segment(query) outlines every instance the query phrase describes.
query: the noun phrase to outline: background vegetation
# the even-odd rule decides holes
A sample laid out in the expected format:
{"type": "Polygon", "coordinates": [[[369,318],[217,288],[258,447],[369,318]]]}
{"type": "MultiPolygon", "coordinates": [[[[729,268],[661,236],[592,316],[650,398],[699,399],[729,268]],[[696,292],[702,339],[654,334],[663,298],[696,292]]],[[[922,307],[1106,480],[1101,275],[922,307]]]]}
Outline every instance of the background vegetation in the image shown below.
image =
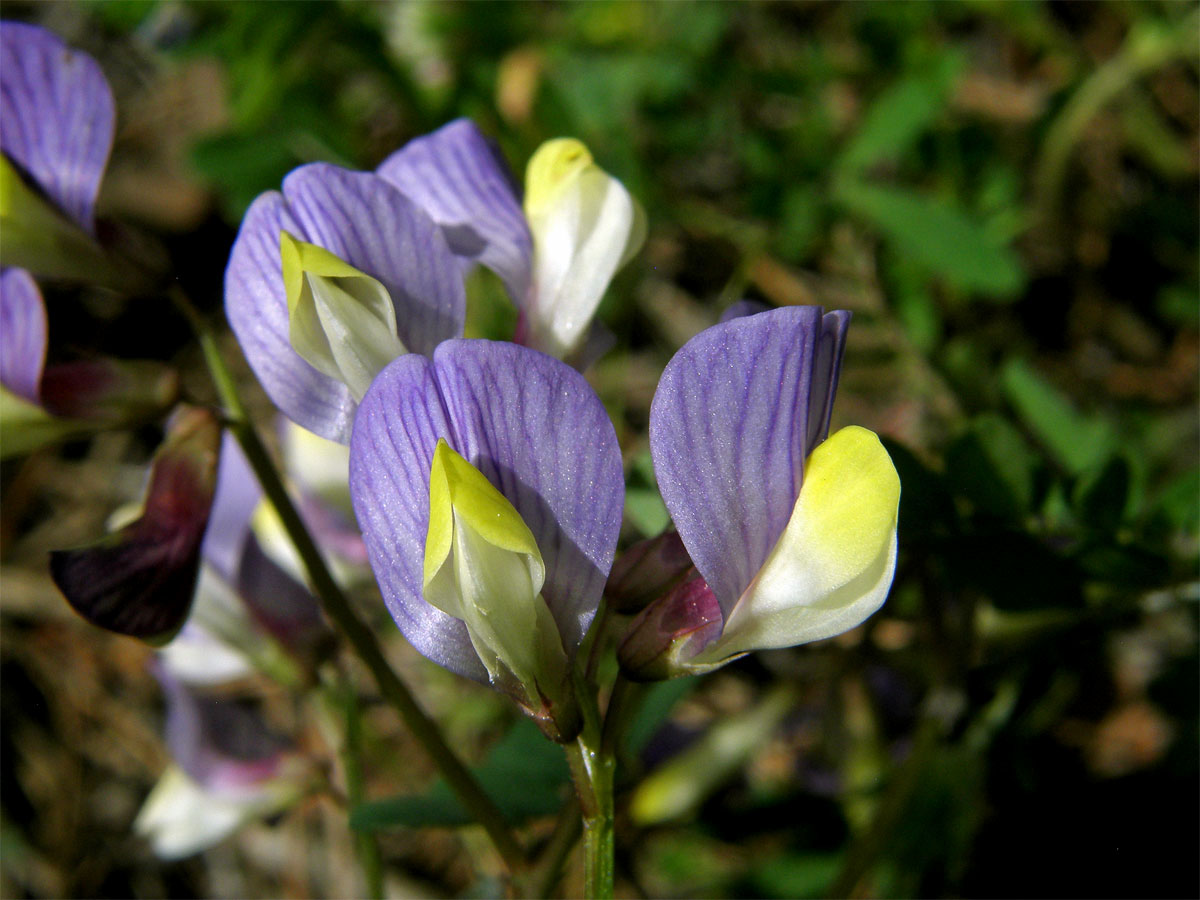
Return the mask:
{"type": "MultiPolygon", "coordinates": [[[[850,309],[855,313],[834,420],[884,434],[903,480],[900,566],[889,604],[863,628],[825,644],[754,655],[710,677],[660,685],[646,695],[624,771],[683,787],[676,803],[618,796],[618,894],[673,897],[944,896],[1197,896],[1198,823],[1197,580],[1198,153],[1197,5],[1190,3],[276,3],[106,2],[3,5],[3,16],[41,22],[99,59],[118,95],[119,129],[100,212],[137,223],[164,243],[191,294],[217,317],[225,258],[245,206],[298,164],[319,159],[371,168],[404,141],[464,115],[496,138],[517,173],[542,139],[574,134],[643,201],[651,227],[647,247],[611,288],[600,315],[617,344],[589,373],[616,422],[630,473],[625,543],[667,526],[646,448],[647,413],[658,372],[677,347],[739,298],[850,309]]],[[[112,507],[133,497],[156,434],[108,433],[3,466],[2,889],[5,896],[343,896],[359,892],[344,811],[317,797],[193,860],[161,864],[129,833],[132,818],[163,763],[160,699],[139,644],[99,633],[73,616],[46,576],[46,550],[94,538],[112,507]]],[[[430,767],[385,707],[368,698],[368,796],[408,798],[359,810],[359,824],[377,827],[395,895],[483,896],[495,891],[496,860],[473,831],[412,827],[453,818],[430,785],[430,767]]],[[[368,595],[380,633],[427,705],[539,836],[568,790],[553,747],[529,744],[501,699],[416,657],[368,595]]],[[[49,291],[52,351],[163,358],[179,366],[192,397],[212,398],[187,328],[167,308],[86,291],[49,291]]],[[[503,337],[514,319],[494,279],[472,282],[471,333],[503,337]]],[[[300,741],[322,746],[304,709],[265,683],[254,690],[300,741]]],[[[245,390],[267,421],[269,406],[245,370],[245,390]]]]}

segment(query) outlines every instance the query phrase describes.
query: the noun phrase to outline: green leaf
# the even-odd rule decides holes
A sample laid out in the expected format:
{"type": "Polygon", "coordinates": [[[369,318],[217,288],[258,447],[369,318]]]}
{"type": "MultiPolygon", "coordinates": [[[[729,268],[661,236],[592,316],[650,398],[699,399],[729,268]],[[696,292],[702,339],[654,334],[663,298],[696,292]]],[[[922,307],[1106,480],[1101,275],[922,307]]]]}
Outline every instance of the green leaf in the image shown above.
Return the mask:
{"type": "Polygon", "coordinates": [[[852,179],[836,182],[836,197],[851,211],[873,224],[896,249],[959,289],[1001,299],[1013,299],[1023,288],[1025,277],[1019,257],[958,206],[905,189],[873,185],[852,179]]]}
{"type": "Polygon", "coordinates": [[[640,753],[652,737],[665,722],[670,712],[679,701],[696,687],[696,680],[689,678],[678,678],[655,683],[646,689],[637,712],[629,726],[627,734],[627,745],[630,751],[635,754],[640,753]]]}
{"type": "Polygon", "coordinates": [[[1200,467],[1195,467],[1177,476],[1160,494],[1157,501],[1157,511],[1166,517],[1172,526],[1181,531],[1194,534],[1200,529],[1200,505],[1196,501],[1200,494],[1200,467]]]}
{"type": "Polygon", "coordinates": [[[670,516],[657,490],[650,488],[629,488],[626,492],[624,513],[628,519],[644,536],[651,537],[660,534],[670,522],[670,516]]]}
{"type": "Polygon", "coordinates": [[[948,449],[946,459],[947,476],[957,491],[971,500],[976,509],[1010,519],[1020,519],[1029,511],[1034,501],[1035,483],[1039,458],[1022,435],[1010,422],[995,414],[985,414],[975,418],[967,432],[948,449]]]}
{"type": "Polygon", "coordinates": [[[751,882],[761,896],[783,898],[819,898],[826,896],[827,890],[841,868],[843,857],[842,853],[807,853],[803,854],[785,854],[753,867],[749,875],[751,882]]]}
{"type": "Polygon", "coordinates": [[[1075,497],[1079,520],[1086,528],[1098,532],[1112,532],[1123,522],[1130,501],[1131,471],[1128,461],[1123,456],[1115,456],[1101,468],[1089,472],[1076,486],[1075,497]]]}
{"type": "MultiPolygon", "coordinates": [[[[562,805],[565,785],[569,782],[569,772],[562,749],[544,737],[531,720],[521,718],[493,749],[484,764],[471,770],[486,792],[512,823],[556,812],[562,805]]],[[[425,794],[405,795],[360,804],[351,810],[350,826],[357,831],[370,831],[393,827],[457,826],[471,823],[471,819],[444,781],[438,780],[425,794]]]]}
{"type": "Polygon", "coordinates": [[[926,131],[947,107],[954,82],[962,67],[962,60],[957,53],[947,53],[939,61],[935,71],[901,79],[882,92],[868,109],[857,131],[839,157],[837,163],[840,177],[854,175],[882,161],[899,157],[926,131]]]}
{"type": "Polygon", "coordinates": [[[1104,462],[1115,450],[1117,443],[1116,433],[1110,423],[1097,417],[1086,416],[1078,411],[1067,397],[1050,384],[1025,361],[1013,359],[1005,365],[1001,374],[1001,383],[1005,395],[1023,422],[1054,457],[1071,473],[1077,475],[1104,462]]]}

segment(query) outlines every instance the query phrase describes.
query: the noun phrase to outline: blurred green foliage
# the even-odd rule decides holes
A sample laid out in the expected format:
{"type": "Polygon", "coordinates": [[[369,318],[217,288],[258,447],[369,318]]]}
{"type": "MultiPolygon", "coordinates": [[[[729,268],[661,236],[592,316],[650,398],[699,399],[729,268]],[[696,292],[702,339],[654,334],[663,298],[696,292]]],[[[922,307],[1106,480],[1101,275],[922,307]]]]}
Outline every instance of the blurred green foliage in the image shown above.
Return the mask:
{"type": "MultiPolygon", "coordinates": [[[[681,341],[743,295],[773,303],[816,302],[855,311],[838,415],[883,431],[902,479],[900,567],[890,603],[857,640],[759,655],[686,692],[682,684],[655,687],[631,732],[626,781],[679,757],[706,771],[704,735],[730,713],[719,691],[737,689],[752,713],[781,679],[803,692],[774,738],[771,775],[762,740],[706,783],[683,818],[641,829],[621,818],[619,864],[628,889],[658,896],[1195,895],[1197,828],[1197,563],[1200,492],[1195,411],[1200,228],[1197,213],[1197,8],[1194,3],[1060,4],[1033,2],[779,3],[185,2],[105,0],[84,7],[114,35],[132,41],[165,67],[215,59],[224,77],[228,124],[189,147],[191,172],[212,191],[227,229],[294,166],[317,159],[370,168],[408,139],[464,114],[496,138],[517,174],[540,141],[574,134],[645,204],[652,233],[646,252],[616,284],[601,312],[617,343],[597,380],[628,457],[627,539],[659,533],[668,523],[644,444],[648,398],[635,373],[658,370],[681,341]]],[[[495,746],[479,774],[515,820],[551,812],[562,799],[561,757],[525,722],[495,746]]],[[[460,821],[449,794],[437,788],[360,808],[355,821],[364,828],[460,821]]],[[[474,276],[468,333],[503,337],[514,319],[494,278],[474,276]]]]}

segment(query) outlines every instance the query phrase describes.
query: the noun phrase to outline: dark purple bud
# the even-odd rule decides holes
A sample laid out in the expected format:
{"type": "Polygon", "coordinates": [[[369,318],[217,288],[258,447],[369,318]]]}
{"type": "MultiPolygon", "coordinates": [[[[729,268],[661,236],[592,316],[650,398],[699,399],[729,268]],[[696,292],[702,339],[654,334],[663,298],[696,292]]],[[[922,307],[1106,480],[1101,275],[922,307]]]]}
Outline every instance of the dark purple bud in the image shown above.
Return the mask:
{"type": "Polygon", "coordinates": [[[613,611],[624,614],[637,613],[672,588],[687,575],[693,564],[677,532],[672,530],[658,536],[641,541],[629,547],[615,562],[604,593],[613,611]]]}
{"type": "Polygon", "coordinates": [[[185,407],[169,422],[167,435],[152,461],[149,485],[141,517],[115,533],[88,547],[51,552],[51,575],[73,608],[83,617],[101,628],[160,644],[170,639],[182,626],[190,609],[200,562],[200,548],[213,499],[221,433],[220,425],[211,411],[185,407]]]}
{"type": "Polygon", "coordinates": [[[676,587],[668,594],[650,605],[632,622],[618,651],[618,656],[622,669],[628,677],[640,681],[664,680],[681,675],[698,673],[712,667],[690,667],[687,662],[722,633],[723,617],[717,599],[703,578],[697,575],[676,587]]]}

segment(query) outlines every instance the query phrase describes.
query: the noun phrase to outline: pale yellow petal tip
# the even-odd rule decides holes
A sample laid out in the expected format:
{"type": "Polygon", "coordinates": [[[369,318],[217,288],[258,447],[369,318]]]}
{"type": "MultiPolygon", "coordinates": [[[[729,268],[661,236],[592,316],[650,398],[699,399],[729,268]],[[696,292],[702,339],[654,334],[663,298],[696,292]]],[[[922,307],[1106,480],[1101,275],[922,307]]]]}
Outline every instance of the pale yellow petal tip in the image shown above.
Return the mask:
{"type": "Polygon", "coordinates": [[[430,475],[429,518],[423,567],[423,584],[427,587],[450,553],[453,533],[453,512],[447,472],[452,457],[458,457],[443,438],[439,438],[432,459],[430,475]]]}
{"type": "Polygon", "coordinates": [[[281,256],[286,284],[290,268],[295,273],[310,273],[326,277],[370,277],[345,261],[332,252],[315,244],[301,240],[285,230],[281,230],[280,235],[281,256]]]}
{"type": "Polygon", "coordinates": [[[529,160],[526,172],[526,187],[525,210],[530,215],[536,215],[554,202],[560,192],[578,178],[580,174],[594,164],[592,154],[581,141],[573,138],[556,138],[542,144],[529,160]]]}
{"type": "Polygon", "coordinates": [[[895,523],[901,489],[899,476],[889,455],[876,434],[860,426],[847,426],[832,435],[814,450],[806,464],[802,494],[809,494],[805,501],[819,508],[823,499],[835,499],[828,495],[843,490],[848,482],[852,482],[856,495],[874,498],[869,505],[883,513],[890,511],[888,518],[895,523]]]}
{"type": "Polygon", "coordinates": [[[426,584],[433,578],[451,551],[455,515],[474,528],[488,543],[505,550],[529,555],[540,569],[544,565],[534,536],[518,512],[504,495],[477,469],[459,454],[443,439],[439,439],[434,451],[430,479],[430,514],[424,565],[424,576],[426,584]]]}

